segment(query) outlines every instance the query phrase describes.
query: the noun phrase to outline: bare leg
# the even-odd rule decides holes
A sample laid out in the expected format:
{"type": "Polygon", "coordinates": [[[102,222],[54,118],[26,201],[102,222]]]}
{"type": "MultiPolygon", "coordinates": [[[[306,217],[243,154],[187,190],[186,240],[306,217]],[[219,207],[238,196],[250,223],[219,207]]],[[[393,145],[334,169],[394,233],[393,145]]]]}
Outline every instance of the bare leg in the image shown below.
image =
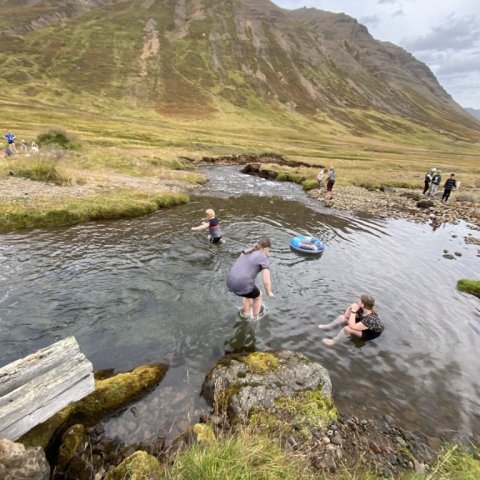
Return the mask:
{"type": "Polygon", "coordinates": [[[340,331],[337,335],[337,336],[332,339],[324,339],[322,340],[324,344],[328,346],[332,346],[348,337],[352,336],[361,337],[362,335],[362,331],[352,329],[348,325],[343,328],[340,331]]]}
{"type": "Polygon", "coordinates": [[[254,317],[258,316],[261,310],[262,300],[262,294],[260,291],[260,295],[254,299],[253,298],[252,307],[252,312],[254,317]]]}
{"type": "Polygon", "coordinates": [[[252,300],[249,298],[243,297],[243,312],[246,317],[250,317],[252,314],[252,300]]]}
{"type": "Polygon", "coordinates": [[[329,329],[337,325],[342,325],[346,323],[348,321],[347,320],[344,315],[340,315],[334,320],[328,324],[322,324],[318,325],[318,328],[324,330],[329,329]]]}

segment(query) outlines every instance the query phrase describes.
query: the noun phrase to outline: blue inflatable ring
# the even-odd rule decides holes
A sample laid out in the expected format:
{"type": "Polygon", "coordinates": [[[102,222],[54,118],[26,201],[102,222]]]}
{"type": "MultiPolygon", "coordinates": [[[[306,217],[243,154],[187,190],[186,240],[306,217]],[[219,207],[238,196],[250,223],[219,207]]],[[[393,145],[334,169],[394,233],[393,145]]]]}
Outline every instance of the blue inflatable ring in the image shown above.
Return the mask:
{"type": "Polygon", "coordinates": [[[298,235],[291,240],[290,245],[294,250],[305,253],[310,254],[318,254],[323,252],[326,246],[317,238],[312,236],[308,236],[298,235]]]}

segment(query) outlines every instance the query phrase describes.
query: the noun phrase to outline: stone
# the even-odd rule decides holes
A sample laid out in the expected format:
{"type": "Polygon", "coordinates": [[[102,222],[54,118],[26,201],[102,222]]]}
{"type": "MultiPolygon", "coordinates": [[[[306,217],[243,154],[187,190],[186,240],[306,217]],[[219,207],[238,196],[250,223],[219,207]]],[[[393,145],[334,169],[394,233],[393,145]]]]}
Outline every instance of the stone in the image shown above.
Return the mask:
{"type": "Polygon", "coordinates": [[[42,449],[38,447],[33,447],[25,448],[25,446],[19,443],[15,443],[6,439],[0,439],[0,478],[3,480],[48,480],[50,476],[50,467],[42,449]]]}
{"type": "Polygon", "coordinates": [[[144,451],[137,451],[118,465],[118,466],[108,472],[103,478],[103,480],[123,480],[128,478],[147,479],[163,478],[163,470],[159,460],[144,451]]]}
{"type": "MultiPolygon", "coordinates": [[[[319,393],[324,400],[326,412],[330,410],[332,388],[330,378],[326,369],[318,363],[310,361],[306,356],[297,352],[285,351],[268,351],[262,352],[229,354],[218,361],[207,376],[202,387],[202,394],[218,415],[225,415],[231,419],[243,423],[248,423],[250,410],[268,410],[276,406],[279,399],[298,399],[301,392],[319,393]]],[[[333,415],[326,415],[323,420],[317,419],[325,424],[331,422],[333,415]]]]}
{"type": "Polygon", "coordinates": [[[335,445],[341,446],[343,440],[342,439],[341,435],[337,432],[335,432],[335,433],[331,438],[331,442],[335,445]]]}

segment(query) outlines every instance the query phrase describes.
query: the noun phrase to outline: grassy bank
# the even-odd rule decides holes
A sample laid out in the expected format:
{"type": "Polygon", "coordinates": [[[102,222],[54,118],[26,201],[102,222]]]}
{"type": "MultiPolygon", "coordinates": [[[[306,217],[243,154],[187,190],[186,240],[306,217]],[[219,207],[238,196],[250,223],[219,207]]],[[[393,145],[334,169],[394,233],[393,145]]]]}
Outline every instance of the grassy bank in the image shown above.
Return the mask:
{"type": "Polygon", "coordinates": [[[174,192],[156,193],[148,193],[131,190],[117,190],[80,198],[37,198],[34,203],[4,202],[0,203],[0,230],[4,231],[40,227],[71,225],[95,220],[112,219],[141,216],[155,211],[161,208],[168,207],[188,202],[189,198],[187,194],[174,192]]]}
{"type": "MultiPolygon", "coordinates": [[[[162,480],[271,480],[275,479],[292,480],[302,479],[309,480],[375,480],[384,478],[365,467],[360,460],[353,466],[342,465],[335,474],[321,473],[310,465],[302,454],[282,450],[276,440],[244,430],[237,435],[215,440],[202,444],[194,444],[176,455],[172,464],[166,469],[162,480]]],[[[457,445],[444,446],[426,473],[417,473],[407,470],[395,478],[399,480],[475,480],[480,478],[480,462],[478,449],[468,453],[464,448],[457,445]]],[[[350,463],[354,459],[347,459],[350,463]]]]}

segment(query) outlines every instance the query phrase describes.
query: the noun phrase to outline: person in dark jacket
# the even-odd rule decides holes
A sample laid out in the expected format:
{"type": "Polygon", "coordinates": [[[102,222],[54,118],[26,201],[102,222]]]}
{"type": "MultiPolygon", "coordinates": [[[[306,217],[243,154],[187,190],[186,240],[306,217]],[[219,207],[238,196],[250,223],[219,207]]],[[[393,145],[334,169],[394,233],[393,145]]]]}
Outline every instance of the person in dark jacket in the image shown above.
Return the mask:
{"type": "Polygon", "coordinates": [[[445,183],[444,186],[444,190],[443,195],[441,201],[442,202],[446,203],[448,200],[453,188],[457,188],[457,185],[454,172],[452,173],[445,183]]]}

